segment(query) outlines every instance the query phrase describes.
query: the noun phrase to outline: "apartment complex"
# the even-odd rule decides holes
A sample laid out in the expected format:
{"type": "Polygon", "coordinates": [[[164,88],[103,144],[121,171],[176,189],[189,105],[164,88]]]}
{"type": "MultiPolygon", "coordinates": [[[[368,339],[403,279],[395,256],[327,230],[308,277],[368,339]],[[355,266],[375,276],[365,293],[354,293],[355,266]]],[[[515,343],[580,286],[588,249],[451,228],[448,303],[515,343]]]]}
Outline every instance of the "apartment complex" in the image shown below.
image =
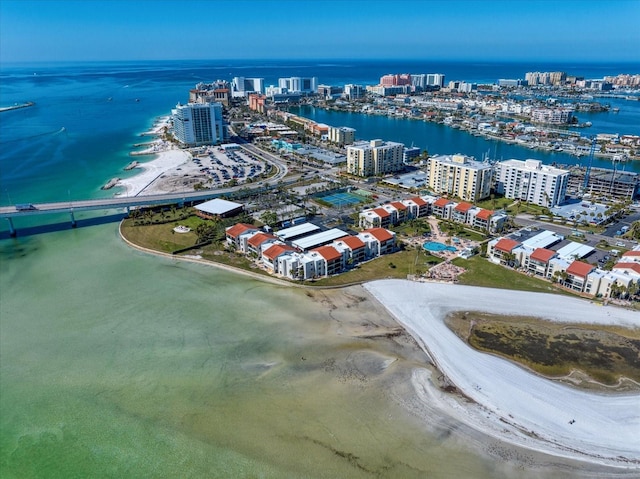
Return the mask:
{"type": "Polygon", "coordinates": [[[465,201],[477,201],[489,196],[492,178],[492,168],[490,164],[476,161],[472,158],[461,155],[434,156],[427,160],[428,184],[431,190],[438,194],[446,193],[460,198],[465,201]]]}
{"type": "Polygon", "coordinates": [[[419,196],[412,198],[393,202],[372,208],[368,208],[359,213],[359,228],[373,228],[378,227],[387,228],[411,219],[424,217],[432,215],[438,218],[469,226],[484,232],[495,233],[503,229],[507,216],[503,211],[493,211],[481,208],[466,202],[455,202],[446,198],[439,198],[432,196],[419,196]]]}
{"type": "Polygon", "coordinates": [[[386,142],[380,139],[376,139],[369,142],[364,141],[355,143],[347,147],[347,172],[350,174],[363,177],[367,177],[400,171],[403,167],[403,160],[404,144],[393,142],[386,142]]]}
{"type": "Polygon", "coordinates": [[[264,78],[256,78],[234,77],[232,81],[232,97],[244,97],[251,93],[264,93],[264,78]]]}
{"type": "Polygon", "coordinates": [[[517,199],[549,208],[561,204],[565,199],[569,178],[569,171],[542,164],[540,160],[517,160],[513,159],[496,163],[496,191],[508,198],[517,199]]]}
{"type": "Polygon", "coordinates": [[[382,228],[371,228],[354,235],[335,229],[319,232],[317,226],[306,223],[279,231],[274,234],[266,233],[251,225],[239,223],[226,229],[226,242],[238,251],[255,258],[273,273],[294,280],[305,280],[329,276],[340,273],[361,262],[394,252],[396,239],[395,233],[382,228]]]}
{"type": "Polygon", "coordinates": [[[623,254],[610,271],[604,270],[585,260],[595,249],[582,243],[567,242],[563,236],[550,231],[533,231],[526,229],[506,237],[497,238],[487,243],[487,256],[492,262],[513,267],[528,274],[556,282],[574,292],[590,296],[610,297],[613,293],[623,288],[627,290],[640,285],[640,246],[623,254]]]}
{"type": "Polygon", "coordinates": [[[172,110],[173,132],[177,140],[184,146],[192,146],[209,145],[219,143],[224,140],[224,126],[222,116],[222,105],[219,103],[189,103],[185,105],[179,104],[172,110]]]}
{"type": "Polygon", "coordinates": [[[330,126],[328,132],[328,137],[329,141],[338,145],[343,146],[353,144],[355,141],[355,134],[356,130],[352,128],[348,127],[334,127],[330,126]]]}
{"type": "Polygon", "coordinates": [[[278,78],[278,86],[282,91],[286,91],[292,93],[316,93],[318,89],[318,77],[290,77],[288,78],[278,78]]]}

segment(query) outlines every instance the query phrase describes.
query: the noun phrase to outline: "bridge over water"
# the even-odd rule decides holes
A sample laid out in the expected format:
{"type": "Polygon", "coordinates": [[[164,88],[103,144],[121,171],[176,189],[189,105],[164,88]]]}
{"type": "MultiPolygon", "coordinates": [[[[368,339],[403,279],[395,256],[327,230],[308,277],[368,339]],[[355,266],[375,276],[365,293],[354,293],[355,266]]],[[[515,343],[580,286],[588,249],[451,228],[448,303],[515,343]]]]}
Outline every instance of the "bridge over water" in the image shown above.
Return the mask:
{"type": "Polygon", "coordinates": [[[300,174],[285,177],[288,173],[288,167],[277,156],[259,149],[241,140],[241,147],[250,151],[276,167],[276,174],[264,182],[248,185],[241,185],[233,187],[214,190],[205,190],[151,195],[129,196],[122,196],[107,198],[45,203],[35,203],[23,205],[0,206],[0,217],[5,218],[9,224],[9,232],[12,237],[16,236],[17,231],[13,223],[13,218],[22,218],[48,214],[69,214],[72,226],[76,227],[75,212],[82,211],[120,209],[126,209],[127,213],[134,207],[175,204],[182,204],[211,199],[222,196],[237,196],[241,190],[254,194],[297,182],[301,178],[300,174]]]}
{"type": "MultiPolygon", "coordinates": [[[[126,209],[127,214],[131,208],[147,206],[191,203],[211,199],[222,196],[234,197],[240,194],[239,187],[223,189],[173,193],[135,196],[129,197],[123,196],[108,198],[33,204],[5,206],[0,207],[0,217],[5,218],[9,224],[9,234],[16,237],[17,231],[13,223],[13,218],[21,218],[32,217],[36,215],[55,214],[69,214],[72,226],[76,226],[75,213],[79,211],[126,209]]],[[[278,182],[259,184],[255,187],[250,189],[244,186],[244,190],[249,194],[256,194],[298,181],[299,177],[297,175],[284,181],[278,182]]]]}

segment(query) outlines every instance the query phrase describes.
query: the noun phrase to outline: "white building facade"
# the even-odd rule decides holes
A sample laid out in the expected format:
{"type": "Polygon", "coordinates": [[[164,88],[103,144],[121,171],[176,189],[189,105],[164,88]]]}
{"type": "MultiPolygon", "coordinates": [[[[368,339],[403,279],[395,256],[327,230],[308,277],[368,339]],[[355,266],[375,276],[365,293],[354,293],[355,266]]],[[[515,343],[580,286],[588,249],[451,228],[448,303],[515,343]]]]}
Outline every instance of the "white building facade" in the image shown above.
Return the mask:
{"type": "Polygon", "coordinates": [[[508,198],[518,199],[545,207],[552,207],[562,203],[565,199],[569,176],[569,171],[542,164],[540,160],[518,160],[513,159],[496,163],[496,191],[508,198]]]}
{"type": "Polygon", "coordinates": [[[490,164],[476,161],[472,158],[461,155],[444,155],[431,157],[427,160],[428,178],[429,187],[437,194],[445,193],[456,196],[465,201],[477,201],[489,197],[493,172],[490,164]]]}
{"type": "Polygon", "coordinates": [[[378,139],[368,142],[357,142],[347,147],[347,172],[357,176],[366,177],[391,173],[402,170],[404,166],[403,162],[404,144],[393,142],[387,142],[378,139]]]}
{"type": "Polygon", "coordinates": [[[173,132],[177,140],[184,146],[195,146],[216,144],[224,141],[224,125],[222,117],[222,104],[218,103],[189,103],[185,105],[178,104],[172,111],[173,132]]]}

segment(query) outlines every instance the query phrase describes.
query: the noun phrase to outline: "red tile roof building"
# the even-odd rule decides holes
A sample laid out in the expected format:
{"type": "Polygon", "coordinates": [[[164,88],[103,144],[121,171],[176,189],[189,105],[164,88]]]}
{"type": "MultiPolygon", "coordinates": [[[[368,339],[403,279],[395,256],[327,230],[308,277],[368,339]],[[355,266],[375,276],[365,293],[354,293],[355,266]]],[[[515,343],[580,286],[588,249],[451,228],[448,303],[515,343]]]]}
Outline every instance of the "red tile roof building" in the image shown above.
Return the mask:
{"type": "Polygon", "coordinates": [[[516,247],[520,245],[520,243],[514,240],[507,238],[502,238],[495,244],[494,249],[506,253],[511,253],[516,247]]]}
{"type": "Polygon", "coordinates": [[[332,246],[322,246],[312,250],[311,249],[311,253],[316,252],[325,259],[326,268],[326,276],[336,274],[342,271],[343,268],[342,263],[342,255],[337,249],[332,246]]]}

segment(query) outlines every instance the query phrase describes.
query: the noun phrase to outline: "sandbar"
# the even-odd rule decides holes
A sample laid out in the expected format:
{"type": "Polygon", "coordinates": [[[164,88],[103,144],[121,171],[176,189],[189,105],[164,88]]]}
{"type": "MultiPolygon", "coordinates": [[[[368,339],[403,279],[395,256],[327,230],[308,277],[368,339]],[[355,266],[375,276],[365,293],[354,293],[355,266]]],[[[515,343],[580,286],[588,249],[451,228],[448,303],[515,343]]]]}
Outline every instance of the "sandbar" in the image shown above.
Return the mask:
{"type": "Polygon", "coordinates": [[[582,391],[541,377],[505,359],[474,350],[452,332],[443,322],[447,314],[454,311],[480,311],[498,314],[533,316],[552,321],[599,324],[612,324],[635,328],[640,327],[640,315],[636,312],[612,306],[599,306],[586,300],[556,295],[433,283],[419,283],[402,280],[380,280],[363,285],[421,345],[439,369],[466,399],[447,393],[437,386],[427,369],[416,369],[412,377],[413,386],[421,400],[475,429],[504,442],[554,456],[625,469],[640,469],[640,395],[635,393],[611,394],[582,391]]]}

